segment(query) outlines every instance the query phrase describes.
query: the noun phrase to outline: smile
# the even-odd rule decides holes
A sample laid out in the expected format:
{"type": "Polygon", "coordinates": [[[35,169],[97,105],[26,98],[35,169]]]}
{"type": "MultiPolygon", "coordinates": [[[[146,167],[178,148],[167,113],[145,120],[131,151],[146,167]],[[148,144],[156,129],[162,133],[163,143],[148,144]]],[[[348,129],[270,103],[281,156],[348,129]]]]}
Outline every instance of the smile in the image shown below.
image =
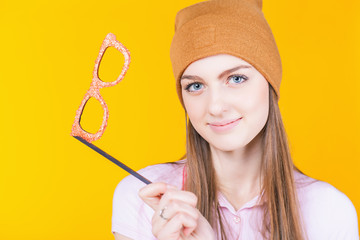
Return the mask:
{"type": "Polygon", "coordinates": [[[238,125],[242,117],[235,120],[231,121],[227,123],[215,123],[209,124],[210,128],[216,132],[222,132],[233,128],[238,125]]]}

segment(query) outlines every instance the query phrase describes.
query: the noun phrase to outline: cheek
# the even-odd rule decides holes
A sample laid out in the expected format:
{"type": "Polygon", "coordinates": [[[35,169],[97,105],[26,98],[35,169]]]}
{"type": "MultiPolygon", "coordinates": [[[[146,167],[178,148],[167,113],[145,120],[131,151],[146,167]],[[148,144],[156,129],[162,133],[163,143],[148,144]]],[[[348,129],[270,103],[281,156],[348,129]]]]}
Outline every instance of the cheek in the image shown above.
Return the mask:
{"type": "Polygon", "coordinates": [[[244,114],[248,116],[253,124],[259,125],[260,128],[265,124],[268,116],[269,108],[269,89],[268,82],[263,78],[251,87],[253,88],[247,92],[248,94],[243,99],[244,114]]]}
{"type": "MultiPolygon", "coordinates": [[[[194,100],[191,96],[186,96],[186,94],[183,94],[183,99],[185,108],[188,115],[190,119],[191,120],[191,119],[195,120],[199,118],[203,115],[203,112],[205,108],[204,105],[200,99],[198,99],[194,100]]],[[[197,121],[191,121],[194,122],[194,123],[197,121]]]]}
{"type": "Polygon", "coordinates": [[[269,88],[268,83],[264,78],[263,81],[259,86],[259,90],[253,99],[253,103],[252,108],[254,109],[255,115],[258,119],[257,123],[259,126],[259,128],[262,128],[265,124],[267,120],[269,111],[269,88]]]}

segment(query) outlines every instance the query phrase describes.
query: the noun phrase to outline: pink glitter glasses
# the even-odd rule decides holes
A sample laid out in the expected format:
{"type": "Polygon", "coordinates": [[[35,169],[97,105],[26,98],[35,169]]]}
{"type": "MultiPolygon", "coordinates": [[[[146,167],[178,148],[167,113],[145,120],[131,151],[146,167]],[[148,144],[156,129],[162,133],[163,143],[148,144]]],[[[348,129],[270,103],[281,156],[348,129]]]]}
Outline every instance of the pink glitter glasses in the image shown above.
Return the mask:
{"type": "Polygon", "coordinates": [[[129,52],[121,43],[116,40],[116,36],[112,33],[108,33],[101,46],[99,54],[95,62],[95,65],[93,73],[93,78],[89,89],[83,99],[80,106],[77,111],[74,123],[73,123],[71,135],[78,140],[103,156],[128,172],[146,184],[152,183],[146,178],[124,164],[116,159],[93,144],[91,142],[99,139],[102,135],[107,125],[108,115],[109,115],[107,106],[100,94],[99,89],[116,85],[121,81],[128,69],[130,61],[130,56],[129,52]],[[98,73],[99,65],[106,49],[111,46],[114,47],[124,55],[125,61],[121,72],[119,77],[115,81],[111,82],[105,82],[100,79],[98,73]],[[80,123],[82,113],[87,102],[92,96],[99,101],[104,111],[103,121],[101,126],[99,130],[94,134],[87,132],[81,128],[80,123]]]}
{"type": "Polygon", "coordinates": [[[78,136],[89,142],[95,141],[101,137],[106,127],[109,114],[107,106],[101,95],[99,91],[101,88],[114,86],[120,82],[123,78],[128,69],[130,61],[130,53],[120,42],[116,40],[116,36],[112,33],[108,33],[103,42],[101,46],[100,51],[95,63],[93,74],[93,78],[89,89],[82,100],[81,104],[76,112],[76,116],[72,128],[71,136],[78,136]],[[123,67],[121,72],[119,76],[115,81],[111,82],[105,82],[100,79],[98,72],[100,63],[106,49],[111,46],[114,47],[123,54],[125,59],[123,67]],[[91,97],[93,97],[100,102],[104,112],[102,124],[99,130],[94,134],[88,132],[83,129],[80,125],[81,116],[83,112],[85,106],[87,102],[91,97]]]}

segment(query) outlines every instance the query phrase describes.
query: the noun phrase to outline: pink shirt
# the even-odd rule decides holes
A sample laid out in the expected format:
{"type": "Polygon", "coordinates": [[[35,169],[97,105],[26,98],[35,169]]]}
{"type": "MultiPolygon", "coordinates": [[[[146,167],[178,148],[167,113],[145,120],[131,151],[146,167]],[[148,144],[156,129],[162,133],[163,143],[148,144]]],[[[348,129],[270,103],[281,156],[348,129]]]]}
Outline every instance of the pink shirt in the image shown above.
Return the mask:
{"type": "MultiPolygon", "coordinates": [[[[357,214],[354,206],[347,196],[328,183],[311,178],[294,171],[294,176],[298,194],[301,212],[304,223],[304,228],[309,240],[329,240],[333,239],[346,240],[359,240],[357,214]]],[[[112,224],[111,232],[116,232],[135,240],[156,240],[152,233],[151,221],[154,211],[139,198],[138,193],[139,189],[146,185],[133,176],[129,175],[122,180],[117,186],[114,193],[113,201],[112,224]]],[[[249,201],[236,211],[223,195],[219,191],[219,204],[222,209],[224,216],[230,227],[226,231],[230,239],[263,239],[258,231],[258,224],[262,221],[261,216],[263,209],[263,205],[257,204],[258,196],[249,201]]],[[[184,161],[178,161],[179,164],[159,164],[149,166],[138,171],[142,175],[153,182],[165,182],[182,188],[184,161]]]]}

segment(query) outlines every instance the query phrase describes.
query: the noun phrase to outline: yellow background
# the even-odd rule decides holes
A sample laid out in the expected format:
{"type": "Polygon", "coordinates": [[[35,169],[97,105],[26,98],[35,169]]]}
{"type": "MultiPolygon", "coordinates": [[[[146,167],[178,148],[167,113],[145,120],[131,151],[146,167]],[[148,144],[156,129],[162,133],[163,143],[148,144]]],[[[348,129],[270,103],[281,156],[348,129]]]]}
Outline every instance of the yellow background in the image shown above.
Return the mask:
{"type": "MultiPolygon", "coordinates": [[[[115,187],[127,173],[69,135],[76,111],[91,82],[94,63],[101,44],[107,33],[111,32],[130,50],[132,59],[129,70],[123,81],[114,87],[100,90],[110,110],[108,126],[102,138],[93,143],[136,170],[152,164],[178,160],[185,150],[185,126],[184,113],[176,95],[169,56],[169,48],[174,29],[175,13],[182,8],[199,1],[183,0],[133,1],[129,0],[107,1],[18,1],[2,0],[0,4],[1,57],[0,62],[1,155],[0,178],[0,239],[8,240],[19,239],[113,239],[111,231],[112,198],[115,187]]],[[[360,1],[265,0],[263,10],[273,31],[283,62],[283,79],[281,87],[280,107],[288,135],[295,164],[310,176],[330,183],[348,196],[360,214],[359,176],[360,172],[360,97],[360,30],[360,1]]],[[[101,107],[95,104],[93,108],[88,107],[84,123],[90,128],[96,128],[101,121],[101,107]]]]}

